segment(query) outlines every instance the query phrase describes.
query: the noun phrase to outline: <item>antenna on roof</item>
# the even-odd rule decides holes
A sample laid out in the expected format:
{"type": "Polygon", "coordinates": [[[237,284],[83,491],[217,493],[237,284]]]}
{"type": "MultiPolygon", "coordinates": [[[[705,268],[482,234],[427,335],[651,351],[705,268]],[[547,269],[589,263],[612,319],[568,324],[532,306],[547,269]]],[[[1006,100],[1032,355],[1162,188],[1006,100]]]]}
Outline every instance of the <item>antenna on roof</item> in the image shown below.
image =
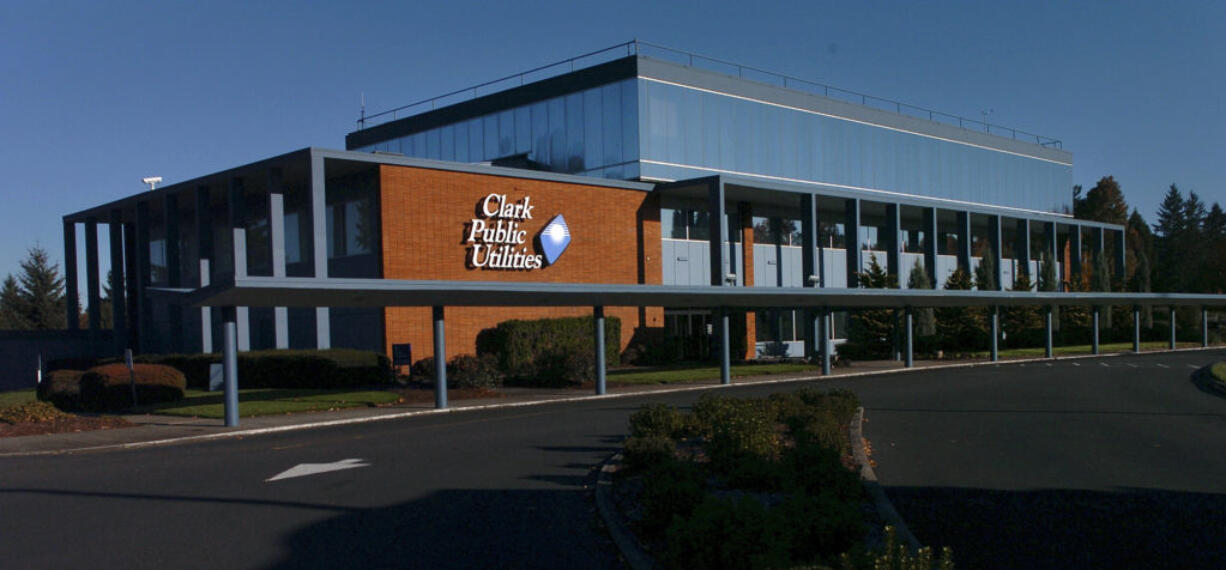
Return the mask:
{"type": "Polygon", "coordinates": [[[364,92],[360,92],[360,121],[359,119],[360,128],[365,128],[365,99],[364,92]]]}
{"type": "Polygon", "coordinates": [[[162,177],[158,176],[154,176],[150,177],[146,177],[142,178],[142,183],[149,185],[149,190],[153,190],[156,189],[156,185],[163,181],[162,177]]]}

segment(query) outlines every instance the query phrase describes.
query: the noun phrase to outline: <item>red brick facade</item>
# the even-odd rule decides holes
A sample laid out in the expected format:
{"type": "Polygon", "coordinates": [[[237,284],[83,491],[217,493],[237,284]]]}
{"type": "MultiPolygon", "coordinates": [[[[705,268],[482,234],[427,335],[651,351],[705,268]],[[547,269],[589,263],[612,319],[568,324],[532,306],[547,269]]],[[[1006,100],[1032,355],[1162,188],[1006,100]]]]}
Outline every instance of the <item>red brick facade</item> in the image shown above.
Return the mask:
{"type": "MultiPolygon", "coordinates": [[[[634,283],[657,284],[661,283],[659,206],[652,194],[638,190],[389,165],[380,166],[380,199],[383,276],[389,279],[578,283],[634,283]],[[571,243],[555,264],[529,270],[499,270],[471,266],[473,244],[468,242],[473,219],[495,224],[482,210],[487,195],[505,196],[508,204],[520,203],[530,196],[531,218],[514,220],[526,241],[512,250],[539,253],[532,241],[555,215],[562,214],[570,229],[571,243]]],[[[591,307],[451,307],[446,309],[447,351],[449,355],[474,353],[476,334],[505,320],[591,315],[591,307]]],[[[431,309],[394,307],[385,309],[386,342],[389,355],[393,343],[413,343],[415,359],[433,355],[431,309]]],[[[662,308],[608,307],[605,314],[621,319],[621,346],[624,350],[637,327],[663,327],[662,308]]]]}

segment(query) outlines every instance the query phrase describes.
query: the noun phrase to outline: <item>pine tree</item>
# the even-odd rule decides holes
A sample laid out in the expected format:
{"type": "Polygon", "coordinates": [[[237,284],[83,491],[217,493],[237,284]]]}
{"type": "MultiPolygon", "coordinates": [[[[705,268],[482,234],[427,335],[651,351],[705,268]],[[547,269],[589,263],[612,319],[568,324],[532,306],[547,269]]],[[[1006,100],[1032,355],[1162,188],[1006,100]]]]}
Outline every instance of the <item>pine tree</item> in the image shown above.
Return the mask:
{"type": "Polygon", "coordinates": [[[1188,244],[1191,231],[1185,200],[1176,185],[1172,184],[1159,208],[1158,221],[1153,228],[1156,258],[1150,258],[1154,265],[1154,289],[1163,292],[1187,292],[1189,280],[1186,271],[1188,265],[1185,260],[1189,256],[1183,248],[1188,244]]]}
{"type": "Polygon", "coordinates": [[[24,302],[15,278],[10,275],[6,277],[0,292],[0,329],[9,330],[23,330],[31,328],[25,316],[24,302]]]}
{"type": "MultiPolygon", "coordinates": [[[[988,337],[984,327],[983,312],[982,308],[958,307],[944,307],[935,310],[937,334],[941,337],[944,345],[952,349],[963,351],[971,351],[985,345],[988,337]]],[[[971,290],[972,284],[969,275],[961,266],[951,274],[944,284],[944,290],[971,290]]]]}
{"type": "MultiPolygon", "coordinates": [[[[913,289],[924,290],[931,289],[931,280],[924,266],[917,258],[908,278],[908,289],[913,289]]],[[[916,324],[917,332],[920,336],[930,336],[935,334],[935,318],[932,308],[922,308],[917,311],[915,316],[917,320],[916,324]]]]}
{"type": "MultiPolygon", "coordinates": [[[[1008,334],[1006,338],[1012,340],[1012,346],[1017,346],[1027,335],[1029,331],[1037,330],[1044,325],[1038,307],[1028,306],[1011,306],[1002,309],[1002,328],[1008,334]]],[[[1018,272],[1012,287],[1013,291],[1030,291],[1034,288],[1027,273],[1018,272]]]]}
{"type": "MultiPolygon", "coordinates": [[[[848,340],[864,348],[874,355],[881,356],[888,355],[892,348],[892,338],[894,334],[894,322],[893,311],[886,309],[858,310],[851,315],[848,340]]],[[[894,288],[896,284],[896,277],[887,273],[877,260],[876,255],[871,255],[869,269],[856,274],[860,286],[866,288],[894,288]]]]}
{"type": "Polygon", "coordinates": [[[51,263],[47,252],[40,247],[36,246],[29,250],[27,258],[21,262],[21,272],[19,279],[25,317],[30,328],[39,330],[52,329],[61,329],[66,327],[64,284],[57,265],[51,263]]]}
{"type": "Polygon", "coordinates": [[[1039,291],[1053,292],[1058,290],[1055,263],[1053,259],[1044,252],[1040,256],[1039,272],[1038,279],[1036,284],[1039,291]]]}
{"type": "Polygon", "coordinates": [[[997,283],[998,275],[997,275],[995,255],[991,250],[985,252],[975,270],[975,284],[977,289],[981,291],[993,291],[998,290],[997,283]]]}

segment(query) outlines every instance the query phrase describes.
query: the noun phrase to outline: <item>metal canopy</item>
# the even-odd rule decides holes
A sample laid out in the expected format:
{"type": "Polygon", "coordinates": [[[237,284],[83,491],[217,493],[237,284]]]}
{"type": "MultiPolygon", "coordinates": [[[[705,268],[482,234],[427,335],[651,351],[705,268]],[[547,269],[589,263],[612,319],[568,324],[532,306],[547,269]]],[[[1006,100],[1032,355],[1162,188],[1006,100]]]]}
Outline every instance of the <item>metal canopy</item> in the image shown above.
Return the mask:
{"type": "Polygon", "coordinates": [[[292,278],[250,277],[225,279],[202,289],[149,289],[158,296],[176,298],[176,302],[200,306],[293,307],[498,306],[662,306],[682,308],[833,308],[1083,305],[1201,306],[1226,306],[1226,295],[1153,293],[1080,293],[830,288],[678,286],[626,284],[579,284],[329,278],[292,278]]]}

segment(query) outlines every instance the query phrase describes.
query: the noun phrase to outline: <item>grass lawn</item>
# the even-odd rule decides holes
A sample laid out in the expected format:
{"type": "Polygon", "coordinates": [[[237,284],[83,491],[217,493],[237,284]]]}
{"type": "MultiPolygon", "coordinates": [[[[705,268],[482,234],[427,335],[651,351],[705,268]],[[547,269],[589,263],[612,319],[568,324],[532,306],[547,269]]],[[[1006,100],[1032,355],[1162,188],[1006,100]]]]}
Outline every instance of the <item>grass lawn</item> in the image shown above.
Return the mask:
{"type": "MultiPolygon", "coordinates": [[[[284,414],[358,407],[370,407],[394,403],[400,400],[400,395],[389,391],[346,391],[324,390],[250,389],[239,391],[239,417],[284,414]]],[[[214,418],[220,419],[224,417],[224,397],[222,393],[197,390],[188,390],[184,399],[180,401],[155,405],[143,409],[150,413],[163,415],[214,418]]]]}
{"type": "Polygon", "coordinates": [[[1222,384],[1226,384],[1226,361],[1213,364],[1210,370],[1211,374],[1218,383],[1222,384]]]}
{"type": "MultiPolygon", "coordinates": [[[[999,351],[1001,358],[1043,357],[1045,353],[1044,347],[1004,349],[999,351]]],[[[1091,345],[1053,346],[1053,352],[1054,356],[1082,354],[1091,354],[1091,345]]],[[[1123,342],[1121,343],[1100,343],[1100,353],[1123,352],[1132,350],[1132,342],[1123,342]]],[[[1141,351],[1167,350],[1169,346],[1169,341],[1150,341],[1141,343],[1141,351]]],[[[1201,346],[1199,342],[1176,342],[1177,348],[1192,348],[1201,346]]],[[[975,353],[976,357],[986,358],[990,356],[989,350],[975,353]]]]}
{"type": "MultiPolygon", "coordinates": [[[[609,383],[625,385],[660,384],[685,383],[716,379],[720,378],[720,370],[719,366],[692,365],[642,370],[609,371],[607,378],[609,383]]],[[[818,371],[818,366],[812,364],[783,362],[767,364],[746,364],[732,365],[729,373],[733,377],[818,371]]]]}
{"type": "Polygon", "coordinates": [[[0,407],[4,407],[32,402],[37,400],[35,389],[25,389],[21,390],[0,392],[0,407]]]}

